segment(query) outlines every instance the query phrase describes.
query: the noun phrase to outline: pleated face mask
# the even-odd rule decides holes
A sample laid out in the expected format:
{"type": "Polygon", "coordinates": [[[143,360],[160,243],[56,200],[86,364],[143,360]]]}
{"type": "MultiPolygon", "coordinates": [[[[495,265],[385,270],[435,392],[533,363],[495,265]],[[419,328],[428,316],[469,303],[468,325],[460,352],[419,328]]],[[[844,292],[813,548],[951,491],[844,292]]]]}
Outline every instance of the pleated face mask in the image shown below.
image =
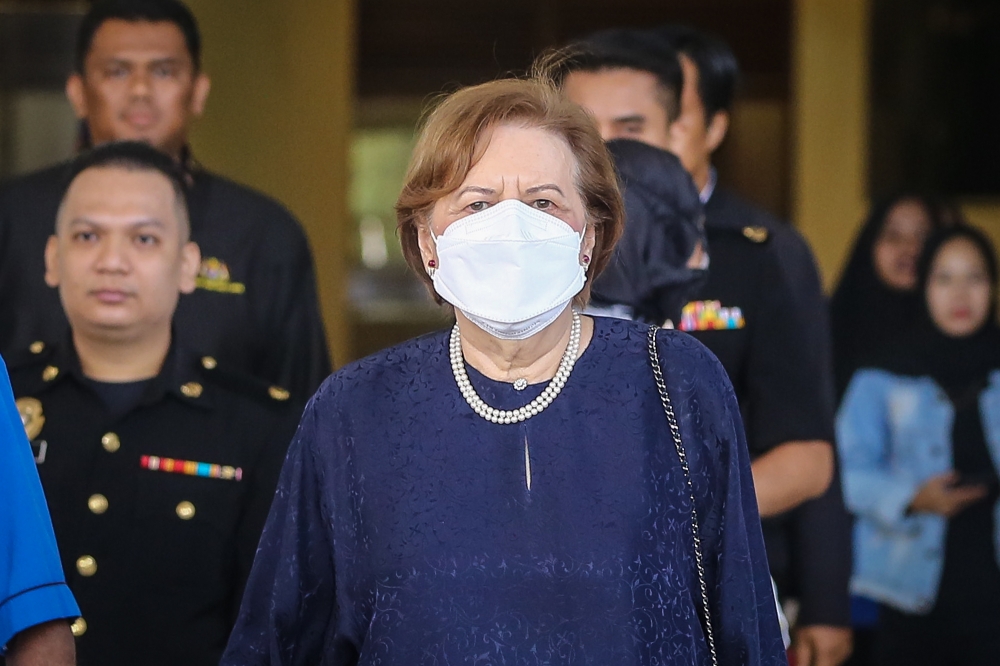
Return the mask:
{"type": "Polygon", "coordinates": [[[435,237],[438,259],[432,279],[436,292],[478,326],[495,337],[508,340],[525,339],[545,328],[557,318],[586,282],[585,266],[579,261],[583,237],[562,220],[516,200],[506,200],[487,209],[465,217],[451,224],[440,237],[435,237]]]}

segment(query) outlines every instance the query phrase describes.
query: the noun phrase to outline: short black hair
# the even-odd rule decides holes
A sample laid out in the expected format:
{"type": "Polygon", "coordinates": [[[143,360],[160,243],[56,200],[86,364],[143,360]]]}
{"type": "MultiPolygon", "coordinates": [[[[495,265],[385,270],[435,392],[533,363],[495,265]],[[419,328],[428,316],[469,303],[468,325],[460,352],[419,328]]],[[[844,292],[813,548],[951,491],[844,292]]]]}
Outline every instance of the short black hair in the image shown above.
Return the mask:
{"type": "Polygon", "coordinates": [[[80,153],[70,164],[65,183],[63,198],[74,180],[83,172],[92,168],[120,168],[128,171],[155,172],[164,176],[170,183],[174,192],[181,223],[186,228],[183,236],[190,236],[189,193],[188,176],[177,162],[169,156],[146,143],[134,141],[117,141],[107,143],[80,153]]]}
{"type": "Polygon", "coordinates": [[[740,80],[740,70],[737,58],[727,43],[719,37],[696,30],[688,26],[666,25],[654,30],[655,34],[667,45],[679,53],[690,58],[698,69],[699,81],[698,91],[706,113],[706,120],[710,122],[715,115],[722,111],[730,111],[740,80]]]}
{"type": "Polygon", "coordinates": [[[668,119],[674,121],[679,113],[679,101],[683,83],[683,72],[675,50],[651,31],[633,28],[614,28],[593,33],[569,45],[565,50],[566,58],[561,64],[558,78],[560,85],[567,74],[577,71],[594,72],[607,69],[630,69],[653,74],[667,93],[666,107],[668,119]]]}
{"type": "Polygon", "coordinates": [[[201,37],[196,19],[188,7],[179,0],[98,0],[84,16],[78,29],[74,61],[75,71],[82,75],[84,71],[86,58],[91,49],[94,37],[101,25],[110,20],[121,20],[129,22],[168,22],[177,26],[183,34],[187,49],[192,59],[195,71],[199,71],[201,66],[201,37]]]}

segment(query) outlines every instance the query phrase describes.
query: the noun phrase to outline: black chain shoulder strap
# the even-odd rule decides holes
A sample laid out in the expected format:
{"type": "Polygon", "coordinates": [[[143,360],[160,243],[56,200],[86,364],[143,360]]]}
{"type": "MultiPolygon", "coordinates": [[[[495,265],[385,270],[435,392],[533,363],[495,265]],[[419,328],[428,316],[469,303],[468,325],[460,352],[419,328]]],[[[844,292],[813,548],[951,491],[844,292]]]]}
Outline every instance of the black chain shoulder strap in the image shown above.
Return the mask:
{"type": "Polygon", "coordinates": [[[702,619],[713,666],[718,666],[718,661],[708,598],[699,523],[696,506],[694,489],[685,449],[681,437],[680,431],[671,400],[667,391],[662,368],[657,349],[656,336],[659,327],[651,325],[648,330],[648,347],[650,360],[659,395],[681,466],[683,470],[691,502],[691,523],[696,566],[700,590],[702,610],[702,619]]]}

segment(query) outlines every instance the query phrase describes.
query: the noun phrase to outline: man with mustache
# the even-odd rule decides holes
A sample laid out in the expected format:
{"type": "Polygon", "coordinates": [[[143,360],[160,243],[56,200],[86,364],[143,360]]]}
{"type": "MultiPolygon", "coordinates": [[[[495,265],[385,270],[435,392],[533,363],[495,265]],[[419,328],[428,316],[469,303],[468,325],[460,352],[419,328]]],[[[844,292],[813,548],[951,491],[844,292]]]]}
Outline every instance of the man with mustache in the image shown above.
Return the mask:
{"type": "Polygon", "coordinates": [[[69,325],[60,344],[34,344],[8,360],[11,382],[45,492],[68,584],[83,614],[73,624],[79,665],[215,665],[224,649],[299,411],[287,391],[227,370],[221,361],[187,346],[177,334],[181,326],[172,318],[181,296],[194,291],[201,255],[190,237],[184,175],[171,158],[140,142],[109,143],[81,155],[70,167],[70,182],[44,252],[45,281],[58,291],[69,325]]]}
{"type": "MultiPolygon", "coordinates": [[[[220,362],[289,389],[295,396],[306,399],[331,370],[318,304],[313,262],[303,229],[284,207],[259,193],[207,171],[195,162],[187,146],[190,127],[205,109],[211,82],[201,68],[201,39],[194,16],[179,0],[100,0],[83,18],[78,35],[75,70],[67,80],[66,93],[84,129],[86,143],[96,145],[119,140],[143,141],[170,155],[183,167],[191,184],[191,233],[202,252],[192,295],[181,302],[176,315],[178,337],[216,356],[220,362]]],[[[66,163],[15,180],[0,189],[0,311],[0,353],[12,353],[36,341],[49,342],[66,324],[56,293],[44,284],[42,254],[65,182],[66,163]]]]}

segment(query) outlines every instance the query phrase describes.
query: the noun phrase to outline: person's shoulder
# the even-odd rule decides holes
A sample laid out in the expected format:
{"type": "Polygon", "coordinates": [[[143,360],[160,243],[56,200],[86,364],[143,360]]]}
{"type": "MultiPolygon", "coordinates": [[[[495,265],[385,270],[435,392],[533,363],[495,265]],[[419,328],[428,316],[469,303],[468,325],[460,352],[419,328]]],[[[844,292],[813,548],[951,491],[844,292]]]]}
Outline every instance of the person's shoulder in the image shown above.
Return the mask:
{"type": "Polygon", "coordinates": [[[426,334],[352,362],[337,370],[326,379],[315,394],[314,401],[324,403],[332,401],[342,404],[347,400],[360,404],[386,392],[394,392],[420,382],[429,364],[439,360],[447,363],[449,329],[426,334]]]}
{"type": "Polygon", "coordinates": [[[298,229],[298,222],[294,216],[284,205],[274,198],[247,185],[242,184],[214,172],[199,168],[195,174],[195,186],[197,190],[199,179],[208,185],[211,191],[213,202],[232,210],[237,214],[249,215],[268,222],[277,221],[291,224],[298,229]]]}
{"type": "MultiPolygon", "coordinates": [[[[188,354],[184,361],[196,375],[195,384],[201,384],[213,401],[224,404],[232,411],[271,418],[283,418],[286,413],[300,411],[304,401],[297,396],[293,396],[287,389],[251,375],[240,369],[227,366],[209,355],[199,356],[195,354],[188,354]]],[[[197,392],[199,388],[195,387],[189,392],[197,392]]]]}
{"type": "Polygon", "coordinates": [[[0,201],[22,200],[35,201],[37,196],[48,196],[64,187],[69,173],[70,162],[63,162],[35,171],[10,178],[0,183],[0,201]]]}
{"type": "Polygon", "coordinates": [[[792,225],[780,219],[768,211],[748,201],[728,188],[720,187],[716,191],[705,208],[720,217],[724,226],[745,236],[748,240],[773,243],[779,251],[804,252],[811,257],[812,253],[803,235],[792,225]]]}

